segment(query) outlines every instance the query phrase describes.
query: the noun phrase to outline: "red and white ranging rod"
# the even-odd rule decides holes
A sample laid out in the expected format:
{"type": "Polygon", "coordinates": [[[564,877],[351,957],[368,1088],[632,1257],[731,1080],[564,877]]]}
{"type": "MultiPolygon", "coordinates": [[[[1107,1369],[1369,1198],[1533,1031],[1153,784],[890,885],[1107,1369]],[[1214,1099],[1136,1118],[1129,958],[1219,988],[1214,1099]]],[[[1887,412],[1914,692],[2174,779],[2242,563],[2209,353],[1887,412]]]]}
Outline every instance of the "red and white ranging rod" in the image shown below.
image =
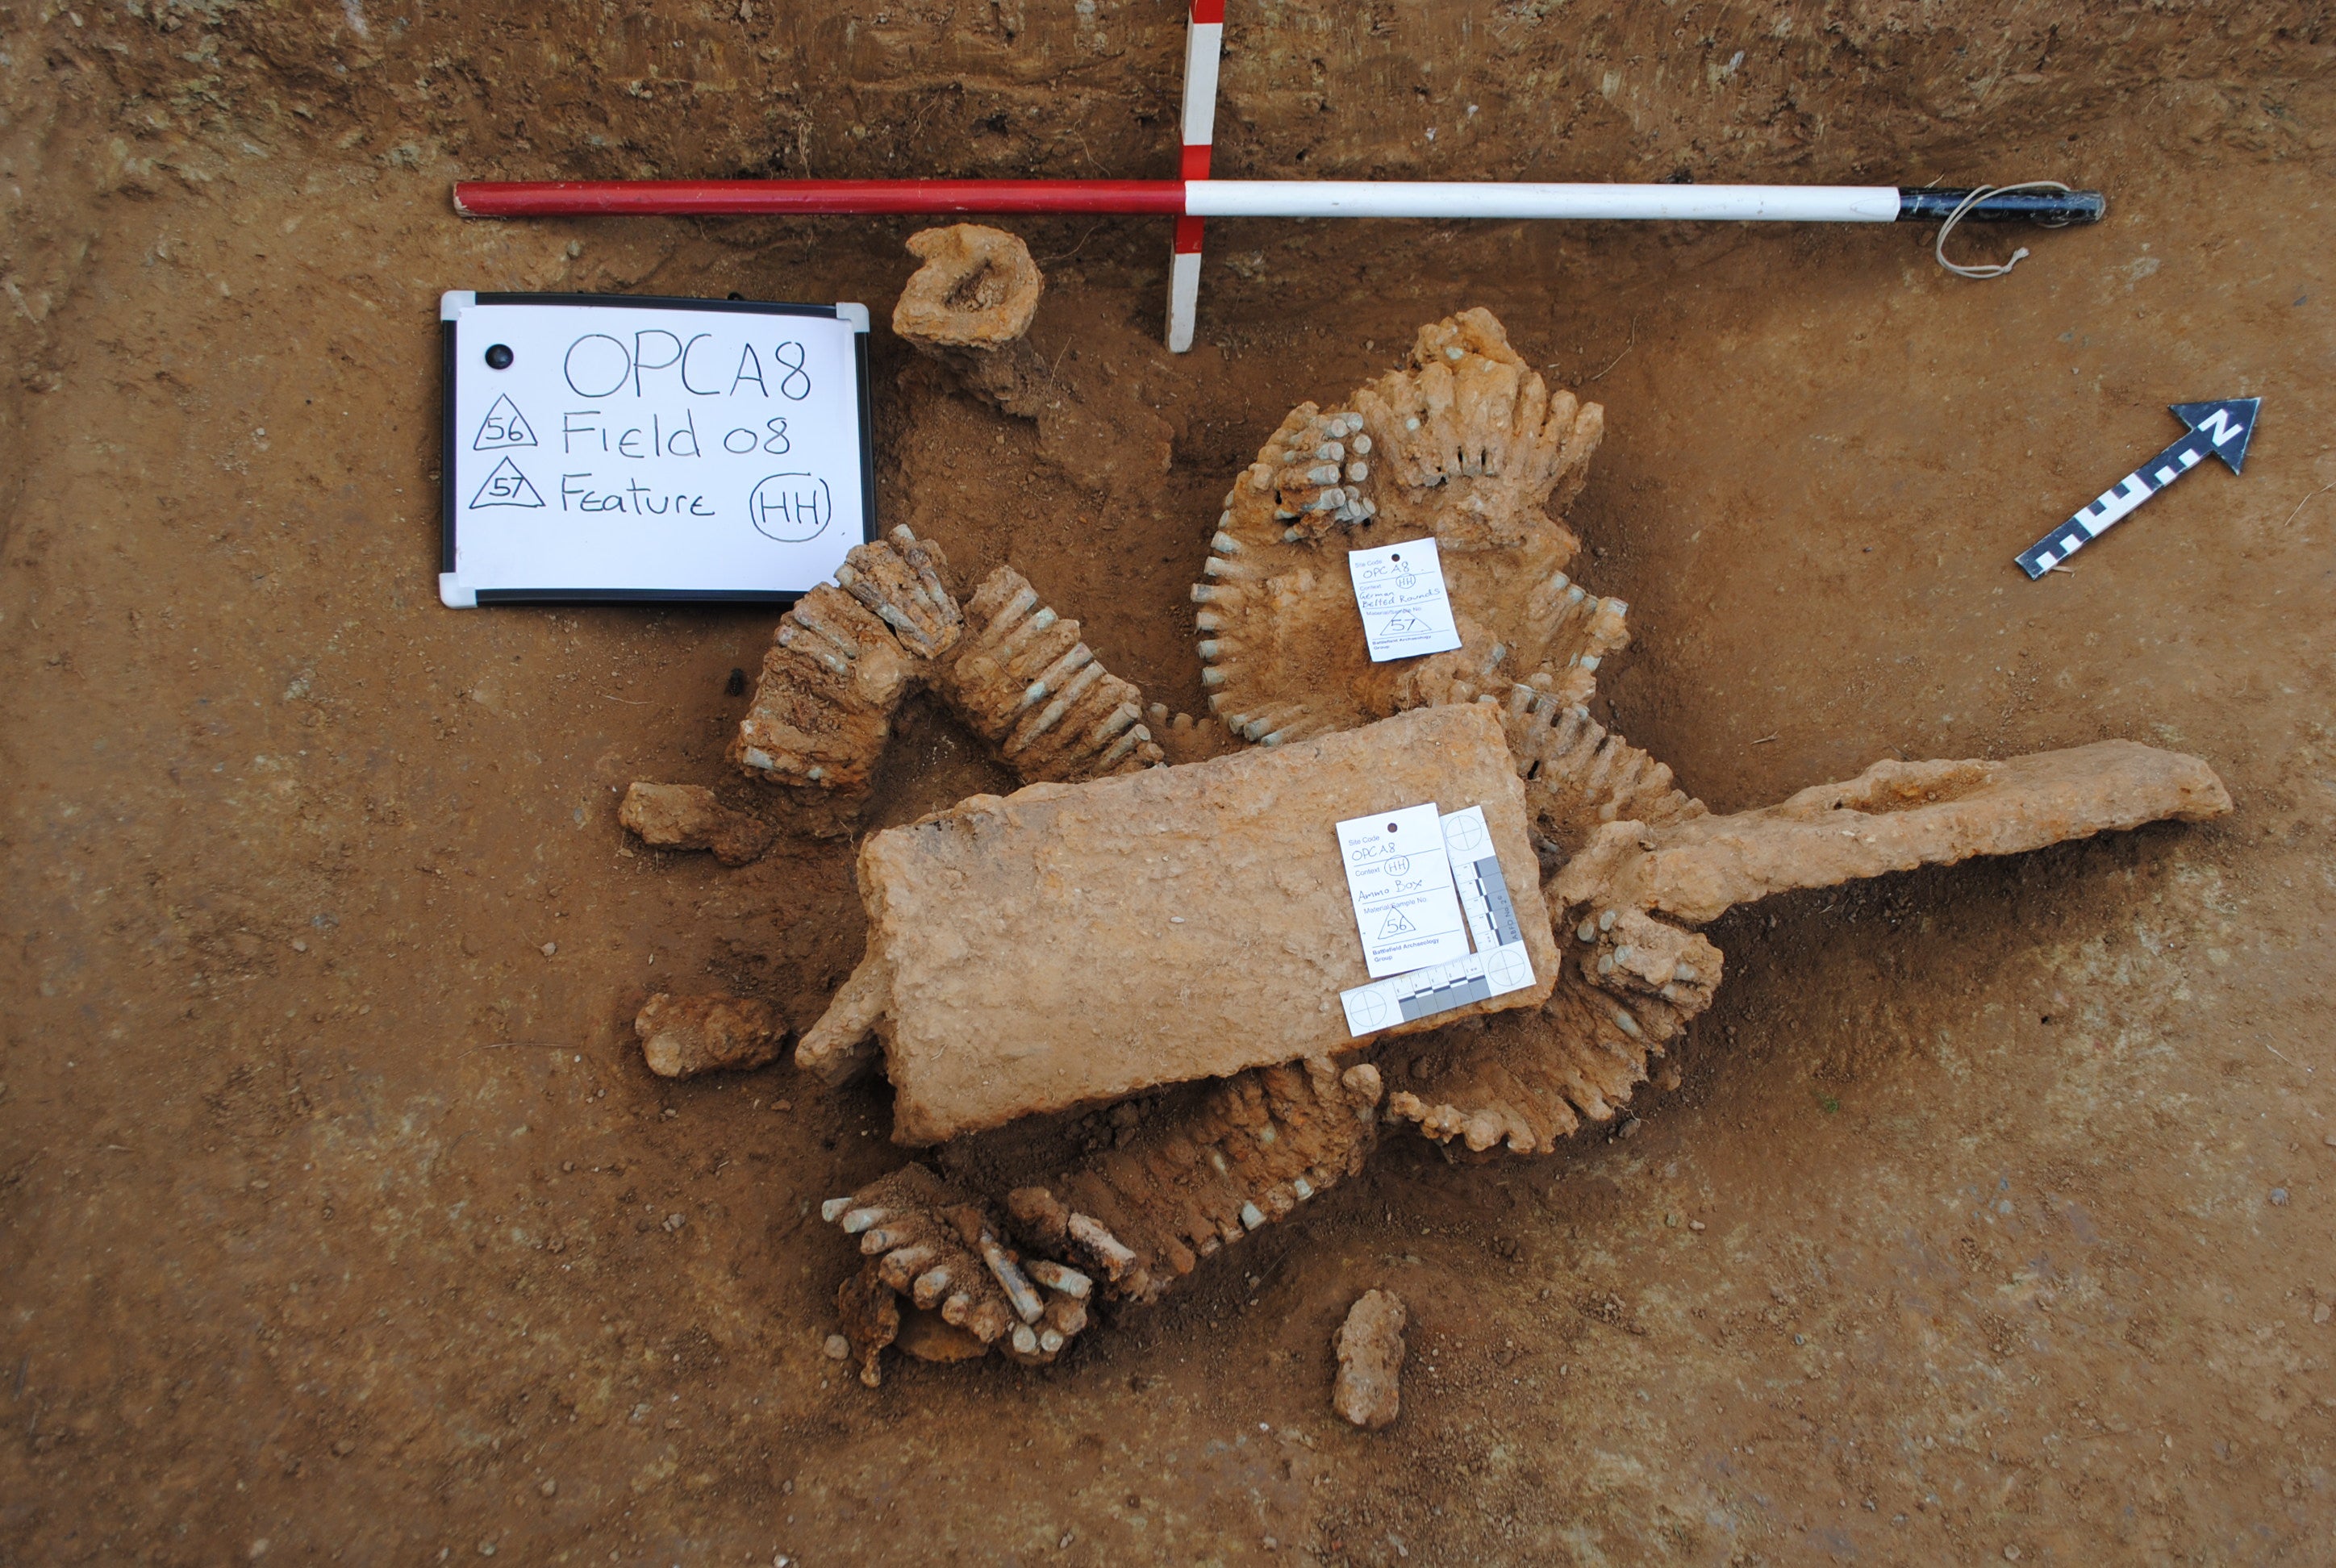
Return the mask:
{"type": "MultiPolygon", "coordinates": [[[[1209,179],[1223,26],[1223,0],[1192,0],[1189,18],[1182,114],[1181,178],[1186,181],[1209,179]]],[[[1183,353],[1190,349],[1195,329],[1204,217],[1190,214],[1178,216],[1172,251],[1166,344],[1171,352],[1183,353]]]]}
{"type": "MultiPolygon", "coordinates": [[[[463,181],[453,189],[457,211],[465,217],[499,218],[618,215],[710,216],[848,214],[1124,214],[1180,217],[1891,222],[1942,220],[1974,192],[1947,188],[1458,181],[955,180],[741,180],[639,181],[463,181]]],[[[1969,221],[2024,219],[2052,225],[2095,222],[2105,209],[2100,191],[2007,190],[1982,196],[1963,217],[1969,221]]]]}
{"type": "Polygon", "coordinates": [[[1181,122],[1180,178],[1173,180],[913,180],[458,182],[453,193],[457,212],[474,217],[628,215],[711,216],[790,214],[1121,214],[1174,217],[1166,345],[1181,354],[1193,340],[1205,219],[1215,217],[1874,222],[2026,219],[2051,226],[2097,221],[2105,209],[2100,192],[2019,187],[1994,189],[1446,181],[1225,180],[1209,179],[1222,39],[1223,0],[1191,0],[1181,122]]]}

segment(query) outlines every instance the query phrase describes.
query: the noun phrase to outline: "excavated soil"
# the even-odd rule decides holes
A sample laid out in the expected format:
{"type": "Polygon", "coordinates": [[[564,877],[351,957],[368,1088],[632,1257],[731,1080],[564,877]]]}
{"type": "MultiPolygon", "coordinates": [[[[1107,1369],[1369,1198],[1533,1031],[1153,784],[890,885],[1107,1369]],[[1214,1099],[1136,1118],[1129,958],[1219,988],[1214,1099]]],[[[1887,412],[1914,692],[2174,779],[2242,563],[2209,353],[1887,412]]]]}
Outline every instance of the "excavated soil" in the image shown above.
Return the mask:
{"type": "MultiPolygon", "coordinates": [[[[1373,4],[1234,6],[1217,168],[1229,174],[1923,181],[2059,178],[2110,192],[2104,225],[2040,238],[2010,278],[1969,284],[1932,265],[1927,229],[1226,222],[1213,226],[1195,352],[1156,352],[1168,234],[1157,220],[1015,221],[1050,277],[1032,338],[1087,417],[1041,429],[965,395],[879,327],[882,512],[942,540],[968,580],[1008,559],[1151,698],[1198,706],[1188,602],[1221,491],[1286,411],[1386,369],[1422,321],[1483,304],[1533,362],[1606,404],[1608,436],[1570,521],[1589,546],[1577,576],[1631,603],[1635,645],[1606,666],[1598,711],[1723,811],[1895,755],[1993,756],[2126,735],[2206,756],[2238,800],[2234,816],[1769,901],[1714,925],[1730,978],[1675,1058],[1684,1081],[1543,1160],[1456,1161],[1414,1141],[1049,1368],[899,1364],[872,1393],[821,1352],[849,1251],[815,1207],[898,1164],[880,1093],[828,1093],[785,1065],[674,1086],[645,1071],[629,1020],[652,989],[744,990],[806,1026],[861,946],[847,843],[793,842],[744,871],[628,843],[615,808],[635,777],[716,783],[768,613],[653,609],[443,610],[435,600],[438,292],[462,287],[893,301],[913,220],[473,222],[449,209],[457,176],[1172,174],[1182,15],[1170,4],[525,6],[48,0],[0,7],[0,257],[5,956],[0,956],[0,1557],[9,1562],[2317,1562],[2336,1553],[2336,1170],[2328,1027],[2333,493],[2331,46],[2318,5],[1373,4]],[[2167,402],[2263,396],[2245,478],[2202,471],[2039,584],[2010,557],[2175,433],[2167,402]],[[1332,1416],[1333,1330],[1364,1289],[1395,1290],[1411,1311],[1401,1419],[1365,1434],[1332,1416]]],[[[895,823],[1003,780],[962,731],[920,709],[890,755],[871,821],[895,823]]]]}

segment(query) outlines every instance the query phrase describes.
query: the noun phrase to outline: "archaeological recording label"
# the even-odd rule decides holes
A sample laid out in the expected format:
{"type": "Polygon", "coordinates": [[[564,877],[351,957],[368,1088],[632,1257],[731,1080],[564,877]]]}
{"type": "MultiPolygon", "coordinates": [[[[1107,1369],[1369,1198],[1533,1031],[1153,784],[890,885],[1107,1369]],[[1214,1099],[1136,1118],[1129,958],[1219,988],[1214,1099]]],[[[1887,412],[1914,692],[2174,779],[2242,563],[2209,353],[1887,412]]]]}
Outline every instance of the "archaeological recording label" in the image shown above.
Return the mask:
{"type": "Polygon", "coordinates": [[[1429,537],[1399,544],[1348,552],[1350,574],[1371,659],[1377,662],[1456,649],[1462,646],[1444,580],[1436,539],[1429,537]]]}
{"type": "Polygon", "coordinates": [[[456,606],[502,598],[621,597],[784,598],[827,580],[850,549],[870,538],[872,524],[861,307],[574,297],[448,294],[441,306],[447,330],[444,556],[441,596],[456,606]]]}
{"type": "Polygon", "coordinates": [[[1339,993],[1350,1034],[1358,1038],[1398,1023],[1418,1020],[1532,986],[1533,979],[1532,961],[1481,806],[1442,815],[1439,825],[1452,881],[1475,950],[1465,955],[1397,974],[1339,993]]]}
{"type": "Polygon", "coordinates": [[[1470,950],[1465,922],[1456,896],[1436,807],[1431,803],[1337,823],[1338,838],[1369,976],[1377,979],[1466,956],[1470,950]]]}

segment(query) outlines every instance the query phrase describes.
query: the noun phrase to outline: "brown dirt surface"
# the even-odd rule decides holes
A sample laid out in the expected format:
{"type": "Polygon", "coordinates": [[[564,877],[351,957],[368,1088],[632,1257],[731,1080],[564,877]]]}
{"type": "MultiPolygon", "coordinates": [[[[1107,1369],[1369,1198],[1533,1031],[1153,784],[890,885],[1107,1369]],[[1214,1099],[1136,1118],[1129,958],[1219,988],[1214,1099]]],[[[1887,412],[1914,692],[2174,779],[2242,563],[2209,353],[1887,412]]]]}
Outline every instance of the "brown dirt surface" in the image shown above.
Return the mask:
{"type": "MultiPolygon", "coordinates": [[[[1928,229],[1214,222],[1194,352],[1157,354],[1168,233],[1149,219],[1013,221],[1048,278],[1027,342],[1093,415],[1041,428],[973,397],[884,330],[875,337],[882,517],[939,541],[964,583],[1010,561],[1146,699],[1201,711],[1190,605],[1221,493],[1289,411],[1385,373],[1424,322],[1483,305],[1536,370],[1606,409],[1605,439],[1567,519],[1595,589],[1630,602],[1633,646],[1601,670],[1596,713],[1723,813],[1902,756],[1995,757],[2122,737],[2200,755],[2231,787],[2234,814],[1765,901],[1709,927],[1730,978],[1621,1125],[1481,1163],[1414,1139],[1041,1368],[900,1361],[874,1391],[822,1349],[857,1255],[817,1209],[896,1165],[879,1085],[830,1090],[786,1065],[671,1084],[645,1070],[630,1023],[652,992],[754,996],[803,1029],[860,956],[851,840],[790,836],[745,868],[628,842],[616,811],[634,779],[743,788],[724,759],[773,618],[744,609],[443,610],[435,601],[438,293],[456,287],[861,300],[886,321],[922,220],[462,222],[447,200],[455,177],[1173,173],[1181,7],[1134,5],[454,6],[125,2],[0,8],[0,453],[4,957],[0,957],[0,1556],[14,1562],[2315,1562],[2336,1535],[2329,1071],[2331,537],[2331,44],[2321,7],[1420,4],[1234,8],[1215,166],[1225,174],[1970,182],[2053,176],[2110,192],[2106,223],[2045,237],[2010,278],[1968,284],[1932,265],[1928,229]],[[2199,472],[2039,584],[2010,558],[2175,433],[2167,402],[2262,394],[2246,477],[2199,472]],[[1368,1288],[1410,1309],[1403,1419],[1366,1436],[1330,1414],[1332,1329],[1368,1288]]],[[[1010,784],[980,744],[921,697],[897,719],[861,831],[1010,784]]],[[[1111,1147],[1109,1118],[1050,1134],[1111,1147]]]]}

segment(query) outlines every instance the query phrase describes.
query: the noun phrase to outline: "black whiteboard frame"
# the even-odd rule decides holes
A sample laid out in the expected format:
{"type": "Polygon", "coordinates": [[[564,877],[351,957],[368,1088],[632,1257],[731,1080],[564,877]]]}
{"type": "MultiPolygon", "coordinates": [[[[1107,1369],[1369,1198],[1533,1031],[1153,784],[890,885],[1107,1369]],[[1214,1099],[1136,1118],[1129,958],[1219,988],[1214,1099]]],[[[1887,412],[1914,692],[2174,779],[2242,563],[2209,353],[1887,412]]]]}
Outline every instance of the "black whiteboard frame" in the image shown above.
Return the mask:
{"type": "MultiPolygon", "coordinates": [[[[576,293],[475,293],[471,299],[475,305],[593,307],[676,309],[844,319],[839,306],[783,302],[576,293]]],[[[559,589],[483,589],[475,591],[475,604],[714,603],[792,604],[808,590],[559,589]]],[[[453,460],[459,446],[455,384],[457,320],[442,320],[441,574],[456,570],[458,493],[453,460]]],[[[864,542],[874,543],[881,536],[877,515],[869,331],[854,331],[864,542]]]]}

